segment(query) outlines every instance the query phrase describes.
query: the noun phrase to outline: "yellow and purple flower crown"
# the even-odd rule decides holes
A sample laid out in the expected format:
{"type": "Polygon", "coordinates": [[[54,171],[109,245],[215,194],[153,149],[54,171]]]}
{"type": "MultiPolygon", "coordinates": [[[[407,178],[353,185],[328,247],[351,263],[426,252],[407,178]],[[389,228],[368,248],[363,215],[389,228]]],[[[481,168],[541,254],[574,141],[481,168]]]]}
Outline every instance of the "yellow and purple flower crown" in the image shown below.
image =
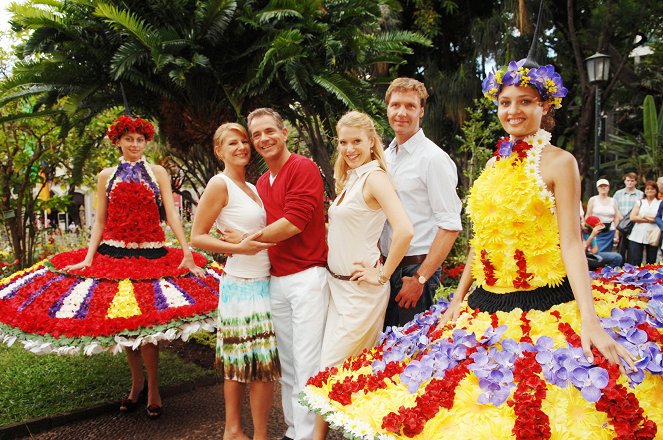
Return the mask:
{"type": "Polygon", "coordinates": [[[541,96],[543,101],[547,101],[555,108],[560,108],[562,99],[567,95],[568,91],[562,84],[562,77],[555,71],[553,66],[549,65],[538,67],[525,67],[526,59],[521,59],[519,62],[511,61],[508,65],[488,74],[482,83],[482,89],[484,96],[496,102],[501,91],[502,87],[511,85],[522,86],[528,85],[537,89],[541,96]]]}

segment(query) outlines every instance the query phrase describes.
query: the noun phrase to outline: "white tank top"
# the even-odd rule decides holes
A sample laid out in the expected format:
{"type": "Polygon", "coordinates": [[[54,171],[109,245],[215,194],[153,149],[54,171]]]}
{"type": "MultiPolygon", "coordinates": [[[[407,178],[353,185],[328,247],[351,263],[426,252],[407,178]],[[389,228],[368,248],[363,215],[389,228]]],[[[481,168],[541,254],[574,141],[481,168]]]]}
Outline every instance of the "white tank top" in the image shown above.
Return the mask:
{"type": "MultiPolygon", "coordinates": [[[[605,204],[598,196],[593,196],[595,197],[593,205],[593,215],[597,216],[603,223],[608,223],[613,222],[616,214],[615,207],[614,208],[615,202],[613,198],[608,198],[605,204]]],[[[612,226],[611,224],[611,229],[615,229],[614,223],[612,226]]]]}
{"type": "MultiPolygon", "coordinates": [[[[221,211],[215,222],[217,228],[222,229],[227,227],[250,233],[256,232],[266,226],[266,213],[263,207],[246,194],[233,180],[221,172],[211,179],[223,179],[226,183],[228,194],[228,203],[221,211]]],[[[269,276],[270,264],[268,254],[265,250],[254,255],[234,254],[227,259],[224,271],[232,276],[244,278],[259,278],[269,276]]],[[[247,186],[258,196],[255,186],[247,182],[247,186]]]]}
{"type": "Polygon", "coordinates": [[[367,177],[373,170],[381,170],[377,161],[371,161],[349,172],[349,176],[345,188],[329,208],[328,213],[329,218],[328,239],[329,248],[328,259],[328,265],[332,272],[345,276],[350,275],[354,268],[353,261],[364,261],[373,266],[380,257],[378,241],[383,229],[386,217],[382,209],[371,209],[365,202],[362,190],[367,177]]]}

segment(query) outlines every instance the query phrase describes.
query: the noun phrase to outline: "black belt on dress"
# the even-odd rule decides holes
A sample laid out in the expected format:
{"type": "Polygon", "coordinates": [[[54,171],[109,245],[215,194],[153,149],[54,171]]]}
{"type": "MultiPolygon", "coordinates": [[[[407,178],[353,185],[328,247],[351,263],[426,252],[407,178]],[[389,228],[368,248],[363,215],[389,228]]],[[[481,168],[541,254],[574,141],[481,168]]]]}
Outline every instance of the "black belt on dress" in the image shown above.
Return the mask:
{"type": "Polygon", "coordinates": [[[121,248],[103,243],[98,246],[97,252],[103,255],[109,256],[113,258],[138,257],[142,257],[148,259],[158,259],[168,254],[166,247],[150,248],[121,248]]]}
{"type": "Polygon", "coordinates": [[[553,287],[545,286],[529,291],[517,291],[509,293],[500,294],[489,292],[479,286],[468,296],[468,306],[473,309],[478,309],[483,312],[494,313],[498,311],[509,312],[518,307],[524,311],[537,310],[545,311],[556,305],[568,302],[574,300],[573,293],[567,277],[565,277],[560,285],[553,287]]]}
{"type": "MultiPolygon", "coordinates": [[[[401,260],[397,266],[398,269],[402,266],[413,265],[422,263],[426,258],[428,254],[424,254],[420,255],[416,255],[406,256],[401,260]]],[[[386,256],[382,255],[381,257],[383,262],[386,261],[386,256]]]]}

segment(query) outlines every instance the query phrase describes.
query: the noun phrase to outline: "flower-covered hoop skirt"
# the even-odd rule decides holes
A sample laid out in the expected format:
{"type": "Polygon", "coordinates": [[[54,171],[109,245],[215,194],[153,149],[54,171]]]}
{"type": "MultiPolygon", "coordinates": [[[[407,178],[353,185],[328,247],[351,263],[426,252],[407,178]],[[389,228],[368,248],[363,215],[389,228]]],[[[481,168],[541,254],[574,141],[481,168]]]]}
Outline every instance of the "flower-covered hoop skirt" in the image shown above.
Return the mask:
{"type": "Polygon", "coordinates": [[[438,329],[437,325],[447,303],[438,304],[402,328],[393,328],[384,334],[378,346],[335,367],[327,369],[310,379],[302,396],[302,402],[329,422],[331,427],[344,431],[349,439],[503,439],[507,438],[526,439],[642,439],[663,438],[663,266],[650,266],[644,269],[627,266],[623,269],[606,269],[594,275],[593,288],[597,312],[608,332],[636,356],[638,371],[624,377],[594,349],[595,363],[587,362],[580,347],[580,316],[575,301],[557,305],[545,311],[537,310],[487,313],[465,307],[457,321],[438,329]]]}
{"type": "MultiPolygon", "coordinates": [[[[96,253],[92,266],[68,273],[62,271],[62,267],[80,262],[85,258],[87,248],[59,254],[0,280],[0,340],[9,345],[19,341],[27,350],[38,353],[76,354],[82,352],[88,355],[104,351],[120,352],[124,347],[137,347],[146,343],[155,343],[161,340],[186,339],[197,330],[214,331],[221,267],[215,263],[207,266],[205,276],[200,278],[178,267],[182,259],[182,249],[166,248],[166,255],[156,259],[137,257],[116,258],[96,253]]],[[[203,267],[208,264],[204,256],[193,253],[197,265],[203,267]]]]}
{"type": "MultiPolygon", "coordinates": [[[[180,338],[185,340],[198,329],[214,331],[221,267],[213,263],[205,269],[205,277],[199,278],[179,267],[183,258],[183,250],[165,247],[165,234],[161,225],[163,207],[158,183],[150,165],[143,158],[135,162],[122,161],[113,170],[106,186],[107,208],[100,244],[89,267],[65,273],[62,268],[84,261],[88,250],[82,249],[62,253],[0,280],[0,340],[10,346],[19,340],[27,350],[38,353],[76,354],[82,352],[88,355],[104,351],[120,352],[125,347],[136,348],[143,344],[180,338]]],[[[193,253],[195,264],[204,268],[208,262],[202,254],[193,253]]]]}

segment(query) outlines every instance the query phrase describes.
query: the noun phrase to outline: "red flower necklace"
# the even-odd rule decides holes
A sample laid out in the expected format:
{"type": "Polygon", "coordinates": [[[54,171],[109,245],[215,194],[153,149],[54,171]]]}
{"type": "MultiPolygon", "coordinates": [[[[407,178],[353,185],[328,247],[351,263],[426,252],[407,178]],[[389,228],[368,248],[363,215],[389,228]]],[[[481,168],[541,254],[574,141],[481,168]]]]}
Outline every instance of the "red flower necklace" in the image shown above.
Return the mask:
{"type": "Polygon", "coordinates": [[[527,156],[527,151],[533,148],[533,146],[522,140],[513,141],[508,137],[505,136],[497,141],[496,149],[493,155],[499,160],[502,158],[508,158],[515,152],[517,155],[517,161],[523,161],[527,156]]]}

